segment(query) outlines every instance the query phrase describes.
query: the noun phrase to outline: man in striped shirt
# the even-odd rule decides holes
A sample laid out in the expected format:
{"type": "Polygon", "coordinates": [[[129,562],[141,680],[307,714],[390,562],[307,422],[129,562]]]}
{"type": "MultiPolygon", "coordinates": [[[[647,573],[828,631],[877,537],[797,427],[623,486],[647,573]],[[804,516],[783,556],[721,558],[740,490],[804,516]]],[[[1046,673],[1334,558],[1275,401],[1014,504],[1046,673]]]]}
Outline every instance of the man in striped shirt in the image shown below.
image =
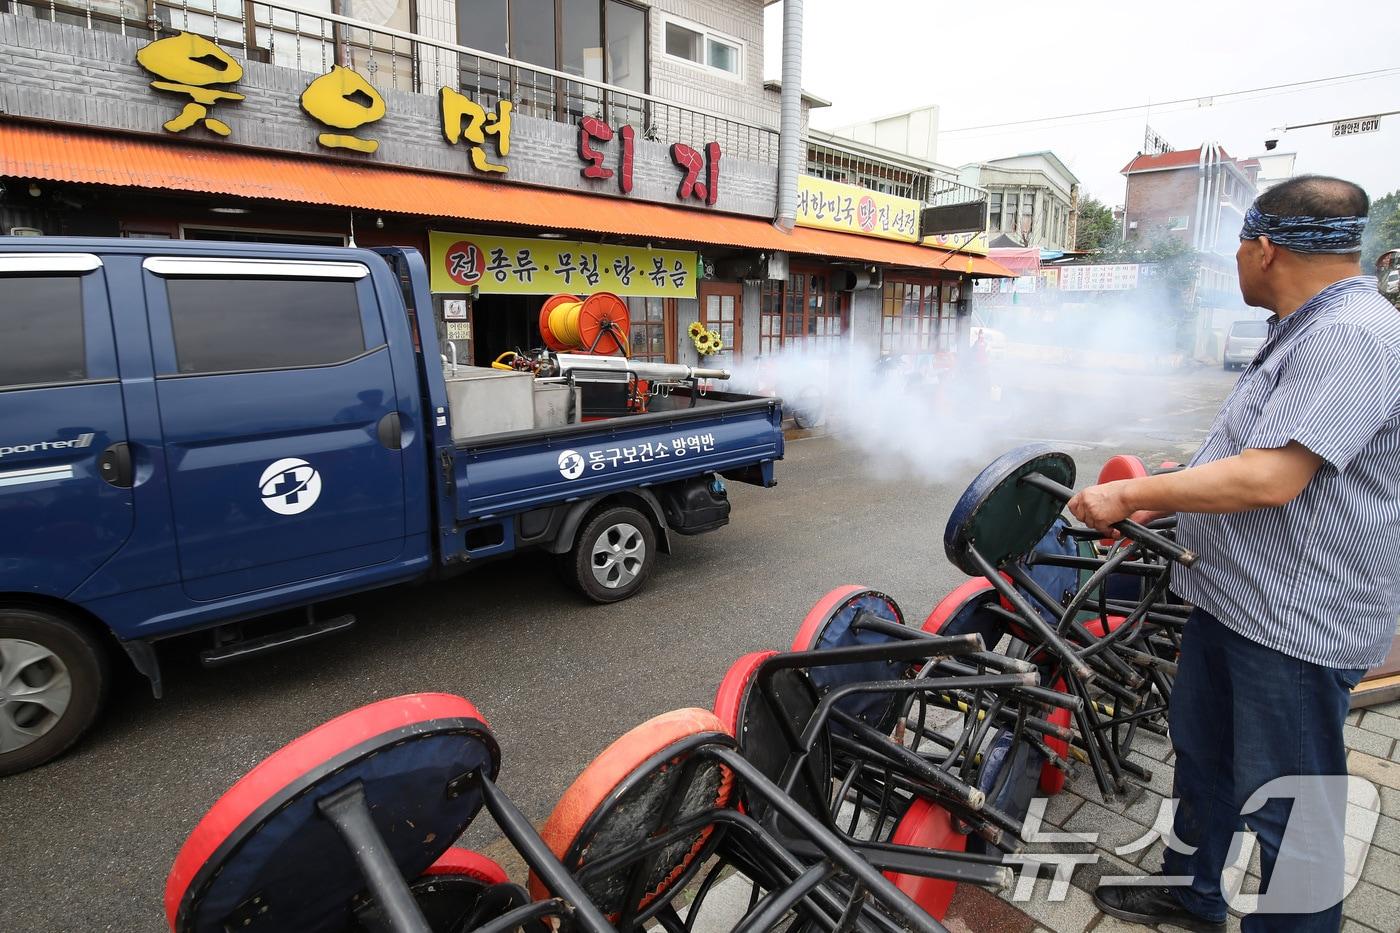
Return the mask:
{"type": "Polygon", "coordinates": [[[1073,514],[1099,531],[1139,510],[1179,514],[1178,538],[1200,557],[1193,569],[1173,568],[1173,589],[1196,608],[1188,622],[1170,706],[1170,733],[1176,754],[1174,839],[1164,856],[1163,872],[1133,885],[1101,886],[1094,897],[1102,910],[1122,919],[1214,930],[1227,918],[1220,880],[1237,830],[1247,824],[1258,836],[1264,887],[1257,910],[1244,918],[1243,929],[1338,930],[1341,917],[1345,791],[1346,760],[1342,733],[1351,687],[1388,652],[1400,610],[1400,317],[1359,267],[1360,236],[1370,204],[1362,188],[1340,179],[1303,175],[1261,194],[1246,216],[1236,260],[1245,302],[1274,311],[1267,339],[1222,407],[1202,447],[1184,471],[1088,487],[1068,503],[1073,514]]]}

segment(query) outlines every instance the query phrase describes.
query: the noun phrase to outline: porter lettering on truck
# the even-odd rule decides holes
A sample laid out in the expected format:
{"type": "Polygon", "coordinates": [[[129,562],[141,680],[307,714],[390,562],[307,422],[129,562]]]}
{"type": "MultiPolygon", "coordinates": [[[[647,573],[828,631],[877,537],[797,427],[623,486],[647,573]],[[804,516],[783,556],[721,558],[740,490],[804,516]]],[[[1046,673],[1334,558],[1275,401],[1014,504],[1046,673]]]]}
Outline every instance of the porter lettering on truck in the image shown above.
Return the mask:
{"type": "Polygon", "coordinates": [[[50,440],[12,445],[0,445],[0,459],[9,455],[61,449],[85,448],[90,446],[94,436],[92,433],[84,433],[75,438],[68,440],[50,440]]]}

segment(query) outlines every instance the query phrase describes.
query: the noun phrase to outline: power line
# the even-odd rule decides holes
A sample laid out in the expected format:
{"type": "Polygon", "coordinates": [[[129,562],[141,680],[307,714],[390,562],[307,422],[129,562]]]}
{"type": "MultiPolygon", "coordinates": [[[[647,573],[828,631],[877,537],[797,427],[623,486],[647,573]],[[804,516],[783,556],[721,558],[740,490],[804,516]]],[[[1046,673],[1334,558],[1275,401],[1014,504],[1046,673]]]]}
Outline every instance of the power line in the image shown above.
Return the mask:
{"type": "Polygon", "coordinates": [[[939,132],[950,133],[1018,126],[1030,124],[1137,111],[1150,108],[1202,102],[1212,103],[1216,100],[1263,92],[1299,88],[1349,79],[1358,80],[1400,73],[1400,68],[1392,67],[1382,69],[1273,85],[1210,95],[1201,95],[1173,100],[1059,115],[1055,116],[945,129],[939,132]]]}
{"type": "MultiPolygon", "coordinates": [[[[1129,107],[1119,111],[1112,111],[1111,115],[1095,119],[1063,117],[1062,122],[1064,127],[1093,126],[1120,122],[1134,118],[1129,107]]],[[[1286,89],[1269,93],[1262,93],[1246,91],[1237,92],[1229,100],[1213,100],[1220,107],[1235,106],[1285,95],[1295,92],[1286,89]],[[1244,96],[1255,93],[1258,96],[1244,96]]],[[[1003,128],[985,132],[978,132],[963,136],[961,140],[983,139],[1013,135],[1024,131],[1013,125],[997,125],[1003,128]]],[[[1154,102],[1151,106],[1154,112],[1162,115],[1192,112],[1190,106],[1182,106],[1180,102],[1154,102]]],[[[1337,87],[1370,79],[1341,76],[1333,79],[1316,79],[1328,82],[1327,87],[1337,87]]],[[[1190,98],[1187,103],[1195,103],[1203,98],[1190,98]]],[[[1051,121],[1057,118],[1043,118],[1051,121]]],[[[1322,123],[1336,122],[1329,120],[1322,123]]],[[[974,128],[963,128],[970,131],[974,128]]]]}

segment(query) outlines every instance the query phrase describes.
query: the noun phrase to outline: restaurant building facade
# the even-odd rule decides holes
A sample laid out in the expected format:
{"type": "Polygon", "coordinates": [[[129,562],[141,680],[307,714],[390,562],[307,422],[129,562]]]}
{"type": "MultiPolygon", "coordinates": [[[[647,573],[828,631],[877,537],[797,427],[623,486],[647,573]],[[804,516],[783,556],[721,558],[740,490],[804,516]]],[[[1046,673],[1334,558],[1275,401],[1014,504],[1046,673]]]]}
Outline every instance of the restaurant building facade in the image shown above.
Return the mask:
{"type": "Polygon", "coordinates": [[[633,356],[693,363],[686,327],[698,319],[724,337],[723,363],[800,346],[831,354],[881,333],[893,295],[901,320],[912,294],[913,329],[955,314],[972,278],[1003,273],[981,256],[926,244],[919,228],[920,201],[901,201],[830,179],[801,178],[797,229],[777,228],[778,91],[763,82],[763,0],[456,0],[308,0],[302,5],[224,0],[93,0],[33,3],[2,0],[0,9],[0,233],[414,246],[429,261],[436,309],[463,360],[484,365],[505,350],[538,346],[538,312],[549,295],[613,292],[626,299],[633,321],[633,356]]]}

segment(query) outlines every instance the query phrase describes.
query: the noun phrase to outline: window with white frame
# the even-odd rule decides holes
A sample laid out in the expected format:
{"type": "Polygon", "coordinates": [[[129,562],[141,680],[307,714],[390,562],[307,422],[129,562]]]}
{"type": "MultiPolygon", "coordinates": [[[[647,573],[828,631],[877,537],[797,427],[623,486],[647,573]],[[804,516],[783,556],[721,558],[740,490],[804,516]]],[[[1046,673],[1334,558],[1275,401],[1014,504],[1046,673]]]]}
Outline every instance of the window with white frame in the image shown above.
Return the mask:
{"type": "Polygon", "coordinates": [[[743,75],[743,43],[702,26],[684,21],[667,18],[664,24],[664,51],[667,57],[683,60],[694,65],[738,79],[743,75]]]}

